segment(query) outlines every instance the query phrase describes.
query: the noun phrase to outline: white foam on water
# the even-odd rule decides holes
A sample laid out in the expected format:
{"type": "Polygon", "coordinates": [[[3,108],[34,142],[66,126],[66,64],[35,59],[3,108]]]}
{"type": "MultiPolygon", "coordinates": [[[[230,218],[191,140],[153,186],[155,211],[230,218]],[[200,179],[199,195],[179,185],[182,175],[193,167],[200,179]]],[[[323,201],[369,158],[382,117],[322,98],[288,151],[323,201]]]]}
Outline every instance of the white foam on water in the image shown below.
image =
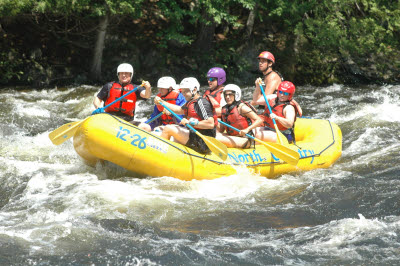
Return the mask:
{"type": "Polygon", "coordinates": [[[341,91],[343,90],[344,86],[339,84],[335,84],[325,87],[323,87],[318,89],[317,92],[322,93],[320,92],[325,93],[329,93],[341,91]]]}
{"type": "Polygon", "coordinates": [[[351,218],[334,221],[324,225],[318,226],[309,230],[297,229],[295,231],[299,238],[305,237],[306,239],[314,236],[314,240],[309,242],[302,247],[303,252],[310,254],[317,254],[323,256],[335,256],[344,259],[357,259],[361,260],[363,256],[357,252],[361,251],[373,253],[375,249],[373,245],[360,245],[360,243],[367,242],[374,239],[379,239],[387,243],[389,246],[393,244],[393,240],[397,238],[397,233],[400,228],[399,225],[399,221],[391,222],[381,221],[378,219],[367,219],[361,214],[359,214],[359,219],[351,218]]]}

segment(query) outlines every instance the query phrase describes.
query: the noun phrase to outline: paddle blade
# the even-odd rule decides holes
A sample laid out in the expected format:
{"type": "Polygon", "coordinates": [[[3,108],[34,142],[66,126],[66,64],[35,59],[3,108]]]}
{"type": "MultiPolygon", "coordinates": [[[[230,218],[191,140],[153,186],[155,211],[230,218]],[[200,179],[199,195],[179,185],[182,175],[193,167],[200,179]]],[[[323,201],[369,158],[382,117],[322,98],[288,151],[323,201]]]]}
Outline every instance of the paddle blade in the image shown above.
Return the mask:
{"type": "Polygon", "coordinates": [[[227,159],[228,153],[227,146],[222,143],[216,139],[212,137],[202,135],[202,134],[197,131],[196,130],[196,134],[203,139],[206,144],[213,153],[214,153],[224,161],[227,159]]]}
{"type": "Polygon", "coordinates": [[[263,145],[272,153],[277,157],[282,160],[292,165],[297,165],[300,156],[298,152],[291,149],[290,148],[278,143],[273,143],[265,142],[257,138],[254,138],[254,140],[262,144],[263,145]]]}
{"type": "Polygon", "coordinates": [[[85,120],[81,120],[83,121],[78,121],[65,124],[62,126],[49,133],[49,137],[53,144],[55,145],[59,145],[63,143],[74,135],[76,131],[79,127],[85,120]]]}
{"type": "Polygon", "coordinates": [[[275,129],[277,136],[278,143],[287,145],[289,144],[287,138],[281,133],[276,124],[274,124],[275,129]]]}

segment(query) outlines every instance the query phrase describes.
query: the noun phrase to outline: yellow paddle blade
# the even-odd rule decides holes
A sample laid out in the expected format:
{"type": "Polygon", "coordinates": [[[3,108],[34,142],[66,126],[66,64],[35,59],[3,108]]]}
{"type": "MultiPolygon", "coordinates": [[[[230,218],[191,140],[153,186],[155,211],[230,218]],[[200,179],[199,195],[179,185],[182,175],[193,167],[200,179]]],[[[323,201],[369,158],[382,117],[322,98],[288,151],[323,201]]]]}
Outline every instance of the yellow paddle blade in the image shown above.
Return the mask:
{"type": "Polygon", "coordinates": [[[274,124],[275,129],[277,136],[278,143],[287,145],[289,144],[287,138],[281,133],[276,124],[274,124]]]}
{"type": "Polygon", "coordinates": [[[196,134],[203,139],[206,144],[210,149],[213,153],[214,153],[224,161],[227,159],[228,153],[227,146],[223,144],[223,143],[212,137],[203,135],[197,131],[196,130],[196,134]]]}
{"type": "Polygon", "coordinates": [[[273,143],[265,142],[257,138],[254,138],[254,140],[262,144],[272,153],[277,157],[288,163],[292,165],[297,165],[300,156],[298,152],[291,149],[281,144],[277,143],[273,143]]]}
{"type": "Polygon", "coordinates": [[[49,133],[49,137],[53,144],[55,145],[59,145],[61,144],[74,135],[76,131],[79,127],[86,119],[84,120],[78,121],[65,124],[62,126],[49,133]]]}

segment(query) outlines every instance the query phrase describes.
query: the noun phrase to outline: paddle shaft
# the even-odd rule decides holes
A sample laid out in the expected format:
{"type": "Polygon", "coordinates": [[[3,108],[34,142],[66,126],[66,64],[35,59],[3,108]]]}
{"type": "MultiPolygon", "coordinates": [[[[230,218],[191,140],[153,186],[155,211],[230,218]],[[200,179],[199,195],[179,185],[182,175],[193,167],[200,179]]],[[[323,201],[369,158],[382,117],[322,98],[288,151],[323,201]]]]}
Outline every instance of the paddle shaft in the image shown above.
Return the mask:
{"type": "Polygon", "coordinates": [[[148,124],[152,122],[158,118],[164,113],[162,112],[159,113],[159,114],[152,118],[151,118],[144,123],[148,124]]]}
{"type": "MultiPolygon", "coordinates": [[[[266,95],[264,91],[264,89],[261,83],[258,85],[260,85],[260,89],[262,93],[264,98],[269,110],[270,114],[272,114],[272,111],[268,100],[266,95]]],[[[276,125],[275,119],[272,119],[274,124],[275,127],[276,125]]]]}
{"type": "MultiPolygon", "coordinates": [[[[177,119],[179,120],[177,121],[181,121],[183,119],[181,118],[174,112],[168,107],[163,103],[161,102],[158,103],[161,105],[167,110],[177,119]]],[[[197,134],[196,132],[198,131],[192,127],[188,122],[186,125],[186,126],[195,133],[197,134]]]]}
{"type": "MultiPolygon", "coordinates": [[[[189,128],[191,130],[198,136],[202,139],[211,151],[223,160],[225,161],[227,159],[228,153],[226,145],[214,138],[209,136],[205,136],[195,129],[188,123],[185,126],[189,128]]],[[[178,121],[181,121],[182,119],[162,102],[158,103],[172,114],[172,115],[176,117],[178,121]]]]}
{"type": "MultiPolygon", "coordinates": [[[[234,130],[238,132],[242,131],[234,127],[229,124],[224,122],[219,119],[218,118],[218,122],[224,125],[229,127],[234,130]]],[[[255,137],[248,134],[246,134],[246,136],[252,139],[255,139],[255,137]]]]}
{"type": "MultiPolygon", "coordinates": [[[[272,114],[272,111],[268,100],[266,95],[264,91],[264,89],[261,83],[259,83],[261,92],[262,92],[264,98],[269,110],[270,114],[272,114]]],[[[272,118],[272,119],[277,136],[279,143],[283,144],[281,137],[279,133],[280,133],[280,132],[277,126],[275,119],[272,118]]]]}
{"type": "Polygon", "coordinates": [[[102,107],[103,111],[104,110],[109,107],[121,100],[128,96],[129,95],[137,91],[137,89],[143,85],[143,82],[142,84],[138,86],[131,91],[118,98],[114,101],[106,106],[102,107]]]}

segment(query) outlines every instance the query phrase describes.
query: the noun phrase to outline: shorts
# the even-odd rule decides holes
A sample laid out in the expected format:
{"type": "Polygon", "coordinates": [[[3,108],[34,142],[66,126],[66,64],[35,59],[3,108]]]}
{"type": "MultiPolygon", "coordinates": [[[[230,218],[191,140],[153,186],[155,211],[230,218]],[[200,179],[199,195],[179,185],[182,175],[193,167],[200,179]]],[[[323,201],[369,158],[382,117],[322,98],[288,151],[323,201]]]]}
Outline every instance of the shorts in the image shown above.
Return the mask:
{"type": "MultiPolygon", "coordinates": [[[[211,154],[211,150],[208,147],[204,141],[204,140],[191,130],[190,129],[189,135],[189,139],[187,143],[186,142],[186,146],[194,150],[199,153],[209,155],[207,154],[211,154]]],[[[206,136],[216,137],[216,129],[214,128],[215,129],[198,130],[199,132],[200,133],[206,136]]]]}

